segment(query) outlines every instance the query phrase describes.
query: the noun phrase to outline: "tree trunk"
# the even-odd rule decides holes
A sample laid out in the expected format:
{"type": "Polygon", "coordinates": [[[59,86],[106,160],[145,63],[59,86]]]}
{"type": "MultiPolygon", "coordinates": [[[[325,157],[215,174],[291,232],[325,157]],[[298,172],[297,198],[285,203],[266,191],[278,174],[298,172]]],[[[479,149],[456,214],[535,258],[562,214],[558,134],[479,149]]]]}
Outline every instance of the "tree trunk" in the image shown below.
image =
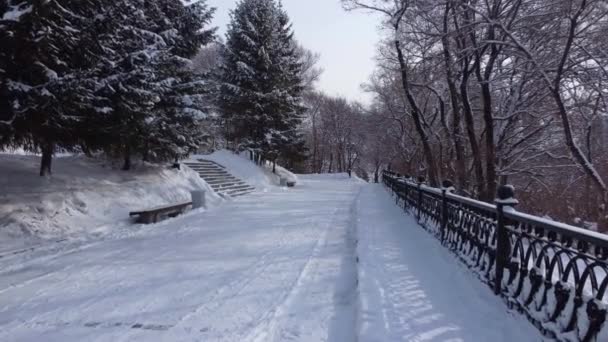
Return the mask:
{"type": "MultiPolygon", "coordinates": [[[[414,96],[411,92],[408,79],[407,67],[399,39],[394,41],[395,47],[399,61],[403,88],[411,108],[413,121],[417,132],[422,142],[425,159],[428,166],[428,174],[431,186],[437,186],[438,182],[437,169],[428,136],[425,131],[422,122],[421,116],[422,114],[414,96]]],[[[398,28],[396,28],[396,34],[398,34],[398,28]]]]}
{"type": "Polygon", "coordinates": [[[486,179],[485,194],[482,195],[484,200],[489,202],[493,200],[497,186],[496,173],[496,167],[495,162],[496,156],[494,138],[494,121],[492,111],[492,103],[490,86],[487,80],[482,82],[481,86],[482,90],[483,107],[484,115],[483,115],[485,126],[485,142],[486,170],[486,179]]]}
{"type": "Polygon", "coordinates": [[[468,138],[473,156],[473,164],[477,186],[477,190],[479,194],[485,193],[484,178],[480,150],[477,139],[475,129],[475,124],[471,105],[468,94],[468,82],[469,72],[465,70],[461,82],[460,86],[462,102],[464,110],[464,115],[468,138]]]}
{"type": "MultiPolygon", "coordinates": [[[[478,82],[481,88],[481,92],[483,108],[483,118],[485,126],[485,132],[486,182],[486,190],[482,197],[483,200],[490,202],[494,199],[497,186],[496,167],[496,146],[494,140],[494,123],[492,102],[491,79],[495,63],[500,51],[496,45],[492,44],[490,47],[490,52],[489,57],[484,66],[482,74],[482,65],[481,56],[477,55],[476,67],[475,69],[478,82]]],[[[487,39],[490,41],[495,40],[494,28],[490,27],[487,34],[487,39]]]]}
{"type": "Polygon", "coordinates": [[[54,143],[50,142],[43,143],[41,150],[42,154],[40,168],[40,176],[44,177],[52,174],[52,158],[54,151],[54,143]]]}
{"type": "Polygon", "coordinates": [[[87,145],[83,143],[83,144],[80,145],[83,153],[84,153],[86,157],[91,158],[92,158],[92,154],[90,150],[87,145]]]}
{"type": "Polygon", "coordinates": [[[273,160],[273,166],[272,171],[275,175],[276,173],[276,159],[273,160]]]}
{"type": "Polygon", "coordinates": [[[127,171],[131,170],[132,163],[131,160],[131,149],[129,145],[127,143],[124,147],[124,152],[123,150],[124,156],[124,161],[122,169],[123,171],[127,171]]]}
{"type": "Polygon", "coordinates": [[[451,101],[453,118],[452,123],[452,137],[456,154],[456,167],[457,185],[459,189],[468,189],[468,184],[466,172],[465,157],[464,149],[461,136],[461,113],[457,89],[452,65],[453,61],[451,54],[451,49],[448,36],[448,20],[450,8],[450,4],[449,0],[446,4],[446,8],[444,13],[443,32],[442,42],[444,53],[444,61],[446,65],[446,77],[451,101]]]}

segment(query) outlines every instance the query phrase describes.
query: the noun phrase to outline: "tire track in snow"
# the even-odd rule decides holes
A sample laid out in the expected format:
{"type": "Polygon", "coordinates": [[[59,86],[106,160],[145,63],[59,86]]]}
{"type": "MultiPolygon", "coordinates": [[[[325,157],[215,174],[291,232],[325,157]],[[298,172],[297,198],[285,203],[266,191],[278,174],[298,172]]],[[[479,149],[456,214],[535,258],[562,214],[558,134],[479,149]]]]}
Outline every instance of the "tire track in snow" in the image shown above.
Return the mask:
{"type": "Polygon", "coordinates": [[[321,236],[317,241],[295,281],[289,287],[287,294],[283,296],[278,305],[264,313],[257,324],[243,339],[243,341],[251,341],[260,342],[273,340],[277,325],[277,321],[279,316],[286,311],[285,307],[289,305],[298,292],[299,288],[303,285],[305,277],[309,275],[318,266],[312,261],[320,252],[322,248],[327,242],[328,228],[324,230],[321,236]]]}
{"type": "Polygon", "coordinates": [[[327,225],[307,263],[303,268],[298,279],[282,302],[269,311],[272,317],[254,328],[244,340],[257,342],[294,340],[307,341],[356,341],[356,336],[354,330],[338,324],[344,320],[349,321],[347,326],[353,328],[356,323],[356,289],[357,285],[356,260],[356,237],[355,224],[357,208],[356,203],[362,188],[357,187],[356,196],[333,212],[332,219],[327,225]],[[310,309],[314,310],[313,316],[313,322],[307,321],[312,317],[305,317],[313,312],[302,311],[302,307],[313,302],[317,300],[310,309]],[[332,273],[333,281],[329,284],[336,285],[332,292],[327,287],[326,278],[328,273],[332,273]],[[338,251],[334,250],[336,241],[340,241],[338,251]],[[333,305],[328,312],[327,302],[333,305]],[[322,335],[310,334],[312,330],[322,335]],[[319,303],[319,291],[323,292],[319,303]],[[339,327],[339,332],[335,330],[337,322],[339,327]],[[331,299],[326,298],[330,291],[331,299]],[[338,266],[336,271],[331,266],[338,266]],[[322,315],[330,313],[331,317],[322,315]],[[353,268],[347,267],[346,262],[353,268]],[[332,259],[337,256],[338,260],[332,259]]]}
{"type": "MultiPolygon", "coordinates": [[[[78,274],[78,278],[72,277],[70,272],[65,273],[67,276],[57,282],[53,283],[53,287],[43,287],[35,292],[36,293],[23,302],[22,307],[26,307],[29,304],[44,296],[58,288],[80,288],[80,283],[76,280],[84,278],[92,278],[91,275],[97,275],[96,268],[91,269],[86,269],[78,274]]],[[[46,322],[48,326],[69,325],[66,321],[58,321],[54,323],[49,320],[65,310],[61,307],[57,307],[51,310],[43,312],[28,318],[28,321],[22,322],[19,325],[30,328],[42,325],[35,322],[46,322]]],[[[77,309],[79,315],[84,313],[102,299],[114,294],[120,293],[124,289],[126,281],[122,280],[108,289],[110,291],[102,292],[95,296],[92,296],[84,302],[79,304],[77,309]]],[[[78,269],[81,265],[73,264],[49,274],[45,278],[65,272],[72,269],[78,269]]],[[[102,255],[102,259],[113,254],[113,251],[102,255]]],[[[110,281],[116,279],[107,279],[110,281]]],[[[36,281],[42,280],[37,278],[36,281]]]]}
{"type": "MultiPolygon", "coordinates": [[[[323,229],[320,236],[308,257],[306,262],[300,271],[295,281],[288,287],[289,289],[277,304],[263,314],[256,325],[240,340],[245,341],[261,342],[276,341],[283,341],[287,339],[294,339],[298,337],[300,332],[285,328],[286,323],[285,318],[292,315],[288,314],[296,304],[298,299],[311,290],[307,286],[307,282],[314,277],[320,267],[320,255],[328,248],[330,231],[337,227],[341,227],[345,224],[340,221],[345,217],[342,215],[345,211],[351,214],[350,209],[344,208],[338,208],[332,212],[332,220],[323,229]]],[[[350,222],[350,216],[347,216],[346,222],[350,222]]]]}
{"type": "MultiPolygon", "coordinates": [[[[214,311],[221,307],[231,298],[242,293],[251,282],[262,276],[271,265],[268,261],[269,257],[274,253],[274,249],[282,247],[287,243],[287,228],[283,225],[281,229],[281,234],[278,240],[278,244],[274,245],[265,252],[250,265],[246,267],[246,270],[233,280],[215,289],[215,294],[209,299],[200,305],[194,310],[181,317],[171,329],[178,329],[183,328],[183,323],[195,317],[203,315],[205,316],[210,314],[214,311]],[[225,300],[219,300],[224,296],[225,300]]],[[[203,329],[200,331],[204,332],[208,330],[203,329]]],[[[186,332],[191,329],[185,328],[186,332]]]]}

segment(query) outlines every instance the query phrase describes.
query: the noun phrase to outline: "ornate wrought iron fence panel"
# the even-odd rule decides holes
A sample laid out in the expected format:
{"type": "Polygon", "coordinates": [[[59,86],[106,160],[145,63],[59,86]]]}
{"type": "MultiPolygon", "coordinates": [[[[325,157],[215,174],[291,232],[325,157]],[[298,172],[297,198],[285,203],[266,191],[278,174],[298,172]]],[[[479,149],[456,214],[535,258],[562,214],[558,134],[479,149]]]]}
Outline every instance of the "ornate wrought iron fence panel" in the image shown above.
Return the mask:
{"type": "Polygon", "coordinates": [[[444,246],[452,251],[487,284],[513,308],[526,315],[531,322],[546,335],[561,341],[608,341],[608,326],[607,317],[608,297],[606,293],[608,286],[608,236],[576,227],[518,212],[512,208],[517,204],[511,187],[501,187],[494,205],[455,195],[450,182],[444,182],[442,189],[433,188],[398,174],[386,171],[382,175],[383,182],[396,197],[396,202],[416,217],[421,226],[439,239],[444,246]]]}

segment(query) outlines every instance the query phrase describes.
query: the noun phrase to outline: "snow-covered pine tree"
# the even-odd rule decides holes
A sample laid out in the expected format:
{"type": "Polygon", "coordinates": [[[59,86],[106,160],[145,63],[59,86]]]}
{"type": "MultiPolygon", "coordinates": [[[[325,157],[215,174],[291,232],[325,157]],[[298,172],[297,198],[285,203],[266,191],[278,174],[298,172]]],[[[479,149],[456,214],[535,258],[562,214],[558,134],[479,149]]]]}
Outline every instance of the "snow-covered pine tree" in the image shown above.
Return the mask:
{"type": "Polygon", "coordinates": [[[297,133],[303,111],[301,94],[303,90],[302,67],[297,51],[297,47],[287,13],[276,0],[242,0],[232,13],[223,58],[219,103],[226,126],[226,137],[240,148],[249,148],[259,151],[268,159],[275,160],[280,157],[288,160],[296,156],[301,157],[304,153],[304,143],[301,135],[297,133]]]}
{"type": "Polygon", "coordinates": [[[205,1],[192,1],[187,5],[179,1],[121,0],[114,7],[115,12],[105,16],[103,27],[108,28],[100,37],[100,42],[110,54],[107,61],[101,64],[100,73],[102,80],[106,85],[103,91],[111,100],[109,104],[110,114],[106,116],[108,120],[103,126],[108,137],[116,143],[111,145],[111,150],[124,156],[123,169],[129,170],[132,155],[139,154],[146,159],[162,160],[182,156],[196,149],[200,134],[197,123],[199,111],[191,107],[200,105],[200,101],[191,101],[201,90],[201,82],[194,82],[188,70],[189,59],[205,44],[212,40],[214,30],[205,29],[209,22],[213,11],[207,7],[205,1]]]}
{"type": "Polygon", "coordinates": [[[169,0],[159,2],[168,19],[158,24],[163,32],[162,36],[171,48],[170,53],[157,66],[157,81],[159,88],[161,101],[155,106],[156,117],[147,142],[148,150],[156,159],[166,159],[183,157],[197,150],[210,138],[206,129],[210,98],[210,86],[207,81],[208,75],[195,73],[191,66],[191,60],[202,47],[213,41],[215,29],[207,29],[214,10],[209,8],[204,1],[190,1],[186,6],[182,3],[169,0]]]}
{"type": "Polygon", "coordinates": [[[68,0],[64,1],[50,0],[46,1],[34,0],[4,0],[0,6],[0,37],[3,47],[0,59],[2,81],[1,90],[3,97],[0,106],[3,112],[3,124],[11,126],[11,143],[42,154],[40,175],[50,174],[52,157],[56,148],[72,149],[78,139],[75,127],[86,114],[82,112],[82,97],[79,72],[87,69],[98,51],[90,45],[82,43],[87,36],[83,33],[91,23],[102,0],[68,0]]]}
{"type": "Polygon", "coordinates": [[[0,91],[2,95],[0,102],[0,145],[12,144],[42,153],[41,174],[49,174],[53,152],[57,149],[90,151],[104,150],[124,155],[126,170],[130,167],[131,154],[155,153],[161,158],[175,157],[193,150],[200,141],[199,113],[205,110],[203,76],[195,76],[186,67],[199,48],[213,39],[214,31],[207,28],[213,12],[203,0],[185,2],[169,0],[0,0],[0,42],[4,48],[0,52],[0,91]]]}
{"type": "Polygon", "coordinates": [[[14,116],[14,110],[9,95],[9,78],[8,74],[10,70],[14,69],[14,61],[12,57],[12,52],[14,51],[16,42],[14,38],[16,27],[18,24],[18,20],[9,20],[9,13],[12,13],[11,5],[8,0],[0,0],[0,44],[3,48],[0,51],[0,149],[11,144],[13,131],[12,126],[12,120],[14,116]]]}

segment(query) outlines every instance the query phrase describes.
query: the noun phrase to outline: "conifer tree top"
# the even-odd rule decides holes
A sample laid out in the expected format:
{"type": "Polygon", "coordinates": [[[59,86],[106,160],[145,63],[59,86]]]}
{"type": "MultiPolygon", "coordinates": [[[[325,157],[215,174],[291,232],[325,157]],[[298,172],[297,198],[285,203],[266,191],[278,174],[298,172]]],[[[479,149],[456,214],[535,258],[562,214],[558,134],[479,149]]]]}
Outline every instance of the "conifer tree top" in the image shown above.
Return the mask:
{"type": "Polygon", "coordinates": [[[303,90],[302,66],[289,17],[278,0],[241,0],[231,14],[231,22],[228,28],[226,43],[223,53],[220,104],[224,117],[230,126],[232,138],[239,141],[242,146],[261,150],[270,155],[278,156],[288,150],[288,146],[292,146],[301,139],[294,133],[301,121],[300,116],[304,110],[301,97],[303,90]]]}

